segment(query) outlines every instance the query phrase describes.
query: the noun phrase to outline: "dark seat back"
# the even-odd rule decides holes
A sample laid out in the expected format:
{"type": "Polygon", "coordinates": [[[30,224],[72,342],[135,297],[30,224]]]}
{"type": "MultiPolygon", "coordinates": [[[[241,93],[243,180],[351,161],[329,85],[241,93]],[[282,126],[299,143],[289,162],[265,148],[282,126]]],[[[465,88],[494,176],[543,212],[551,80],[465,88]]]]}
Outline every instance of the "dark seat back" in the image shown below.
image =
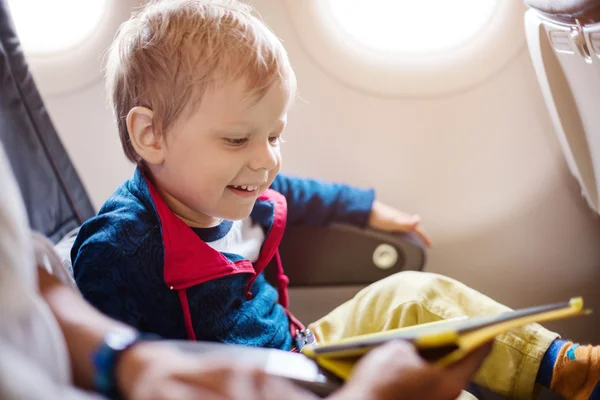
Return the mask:
{"type": "Polygon", "coordinates": [[[0,0],[0,140],[7,154],[25,202],[31,228],[45,235],[56,242],[66,233],[80,224],[95,213],[85,189],[55,130],[30,72],[12,21],[6,0],[0,0]]]}

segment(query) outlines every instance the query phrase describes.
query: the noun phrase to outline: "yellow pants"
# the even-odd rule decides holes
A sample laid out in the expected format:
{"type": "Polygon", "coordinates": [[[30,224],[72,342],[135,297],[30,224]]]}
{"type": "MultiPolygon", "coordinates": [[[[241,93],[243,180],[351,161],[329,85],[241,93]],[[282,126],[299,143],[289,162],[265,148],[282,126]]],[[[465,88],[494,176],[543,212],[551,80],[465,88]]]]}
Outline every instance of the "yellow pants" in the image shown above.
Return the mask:
{"type": "MultiPolygon", "coordinates": [[[[505,306],[453,279],[430,273],[406,271],[391,276],[369,286],[358,293],[354,298],[343,304],[327,315],[309,326],[319,341],[327,342],[338,339],[463,316],[494,315],[511,310],[505,306]]],[[[533,324],[509,332],[497,337],[492,352],[474,379],[476,383],[508,398],[529,399],[534,397],[535,380],[543,356],[550,345],[559,335],[549,331],[537,324],[533,324]]]]}

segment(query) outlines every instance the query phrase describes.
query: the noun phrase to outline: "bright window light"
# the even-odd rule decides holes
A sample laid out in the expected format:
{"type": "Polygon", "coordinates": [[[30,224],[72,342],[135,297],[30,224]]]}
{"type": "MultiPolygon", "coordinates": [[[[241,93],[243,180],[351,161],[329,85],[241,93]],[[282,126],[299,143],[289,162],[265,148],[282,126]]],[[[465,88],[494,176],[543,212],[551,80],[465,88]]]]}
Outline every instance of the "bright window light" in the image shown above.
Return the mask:
{"type": "Polygon", "coordinates": [[[488,23],[494,12],[499,0],[431,0],[427,1],[417,0],[318,0],[340,30],[346,33],[356,44],[379,52],[390,53],[419,54],[440,52],[456,48],[473,37],[488,23]]]}
{"type": "Polygon", "coordinates": [[[105,13],[107,5],[107,0],[8,0],[9,8],[13,18],[20,41],[26,52],[40,54],[51,54],[67,50],[80,44],[90,37],[98,27],[105,13]]]}

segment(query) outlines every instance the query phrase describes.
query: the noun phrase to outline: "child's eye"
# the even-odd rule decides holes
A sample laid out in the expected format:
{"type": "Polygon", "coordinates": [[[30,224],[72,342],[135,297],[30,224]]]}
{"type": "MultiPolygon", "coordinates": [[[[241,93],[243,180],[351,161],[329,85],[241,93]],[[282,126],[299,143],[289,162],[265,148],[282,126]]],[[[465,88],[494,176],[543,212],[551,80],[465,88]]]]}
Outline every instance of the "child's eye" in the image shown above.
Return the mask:
{"type": "Polygon", "coordinates": [[[226,143],[233,146],[240,146],[244,144],[248,141],[248,138],[225,138],[226,143]]]}
{"type": "Polygon", "coordinates": [[[286,143],[285,142],[281,136],[270,136],[269,138],[269,142],[272,144],[282,143],[286,143]]]}

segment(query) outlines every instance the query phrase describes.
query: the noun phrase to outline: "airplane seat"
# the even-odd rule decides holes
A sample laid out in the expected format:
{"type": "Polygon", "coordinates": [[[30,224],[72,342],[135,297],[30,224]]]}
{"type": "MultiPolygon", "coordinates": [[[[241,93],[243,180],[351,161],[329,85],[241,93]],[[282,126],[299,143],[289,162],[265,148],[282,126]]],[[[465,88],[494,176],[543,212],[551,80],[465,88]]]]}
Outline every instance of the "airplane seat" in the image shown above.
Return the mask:
{"type": "Polygon", "coordinates": [[[596,213],[600,213],[600,15],[600,0],[524,0],[529,9],[525,15],[525,27],[528,46],[533,65],[554,127],[571,173],[579,182],[582,192],[589,205],[596,213]]]}

